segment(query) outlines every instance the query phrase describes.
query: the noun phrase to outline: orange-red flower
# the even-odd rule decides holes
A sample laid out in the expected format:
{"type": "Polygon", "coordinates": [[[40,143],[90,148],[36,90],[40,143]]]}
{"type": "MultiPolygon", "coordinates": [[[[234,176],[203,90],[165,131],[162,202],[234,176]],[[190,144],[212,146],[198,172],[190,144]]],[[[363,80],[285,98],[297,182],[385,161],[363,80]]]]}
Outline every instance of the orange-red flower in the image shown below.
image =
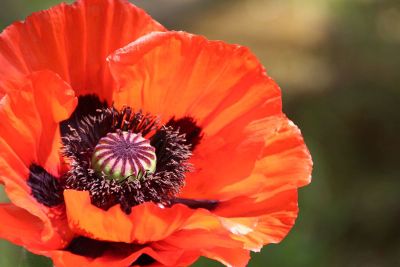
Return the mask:
{"type": "Polygon", "coordinates": [[[298,212],[297,189],[309,183],[312,165],[311,158],[298,128],[282,113],[280,89],[248,49],[237,45],[232,45],[183,32],[168,31],[137,7],[123,0],[81,0],[71,5],[62,4],[48,10],[33,14],[24,21],[9,26],[0,36],[0,179],[11,202],[0,204],[0,236],[35,253],[51,257],[56,266],[188,266],[202,256],[217,260],[229,266],[245,266],[249,260],[249,251],[259,251],[263,245],[280,242],[292,227],[298,212]]]}

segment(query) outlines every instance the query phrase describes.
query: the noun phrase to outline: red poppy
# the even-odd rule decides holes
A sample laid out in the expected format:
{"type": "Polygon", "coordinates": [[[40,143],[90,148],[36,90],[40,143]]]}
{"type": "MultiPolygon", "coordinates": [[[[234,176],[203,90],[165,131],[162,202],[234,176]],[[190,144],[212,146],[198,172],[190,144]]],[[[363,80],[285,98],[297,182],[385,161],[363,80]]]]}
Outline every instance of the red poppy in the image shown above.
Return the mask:
{"type": "Polygon", "coordinates": [[[11,202],[0,204],[0,236],[35,253],[51,257],[56,266],[188,266],[203,255],[230,266],[245,266],[249,260],[249,251],[259,251],[263,245],[280,242],[292,227],[298,212],[297,188],[309,184],[312,162],[299,130],[282,112],[280,89],[248,49],[237,45],[232,45],[183,32],[168,31],[137,7],[124,0],[81,0],[71,5],[62,4],[48,10],[33,14],[24,21],[9,26],[0,36],[0,179],[11,202]]]}

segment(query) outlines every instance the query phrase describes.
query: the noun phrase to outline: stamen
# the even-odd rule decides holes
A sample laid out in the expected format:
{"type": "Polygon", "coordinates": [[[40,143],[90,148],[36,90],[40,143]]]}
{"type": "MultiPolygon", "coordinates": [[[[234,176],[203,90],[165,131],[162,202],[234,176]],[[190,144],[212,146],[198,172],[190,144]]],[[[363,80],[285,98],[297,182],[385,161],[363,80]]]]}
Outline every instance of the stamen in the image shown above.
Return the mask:
{"type": "Polygon", "coordinates": [[[175,129],[179,129],[180,134],[185,134],[186,144],[191,145],[191,150],[193,151],[200,142],[203,136],[202,129],[199,127],[194,119],[190,117],[184,117],[179,119],[175,119],[175,117],[172,117],[165,126],[170,126],[175,129]]]}
{"type": "Polygon", "coordinates": [[[101,101],[99,97],[93,94],[86,95],[80,96],[79,95],[78,104],[76,108],[70,118],[60,123],[60,131],[62,136],[66,136],[66,135],[71,133],[71,127],[76,129],[78,125],[83,117],[91,115],[95,115],[97,110],[100,109],[106,108],[108,105],[106,101],[101,101]]]}

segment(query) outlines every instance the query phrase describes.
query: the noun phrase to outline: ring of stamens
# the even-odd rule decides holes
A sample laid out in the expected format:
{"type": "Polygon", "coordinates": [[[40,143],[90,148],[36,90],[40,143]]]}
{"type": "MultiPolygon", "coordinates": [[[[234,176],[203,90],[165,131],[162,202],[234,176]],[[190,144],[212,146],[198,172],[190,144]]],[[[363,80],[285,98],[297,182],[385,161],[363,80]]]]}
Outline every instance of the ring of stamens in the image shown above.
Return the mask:
{"type": "Polygon", "coordinates": [[[84,116],[74,124],[70,124],[69,131],[63,138],[63,154],[68,160],[71,168],[61,179],[63,188],[85,191],[89,191],[92,203],[97,206],[106,210],[117,203],[121,205],[122,210],[128,214],[133,206],[149,201],[157,203],[169,204],[172,198],[176,196],[184,184],[186,173],[191,170],[191,164],[187,162],[191,158],[192,144],[186,138],[187,133],[178,121],[172,120],[164,125],[158,124],[155,117],[141,112],[135,112],[127,106],[120,111],[113,108],[98,109],[97,114],[84,116]],[[135,163],[129,166],[129,157],[136,156],[142,157],[141,165],[136,168],[135,163]],[[131,142],[138,143],[140,153],[125,150],[131,142]],[[103,167],[100,160],[104,162],[111,153],[113,157],[103,167]],[[148,164],[147,159],[151,159],[151,165],[148,164]],[[155,157],[148,154],[151,150],[155,157]],[[130,132],[129,142],[126,141],[130,132]],[[123,158],[127,159],[125,164],[123,158]],[[97,146],[98,153],[95,152],[97,146]]]}

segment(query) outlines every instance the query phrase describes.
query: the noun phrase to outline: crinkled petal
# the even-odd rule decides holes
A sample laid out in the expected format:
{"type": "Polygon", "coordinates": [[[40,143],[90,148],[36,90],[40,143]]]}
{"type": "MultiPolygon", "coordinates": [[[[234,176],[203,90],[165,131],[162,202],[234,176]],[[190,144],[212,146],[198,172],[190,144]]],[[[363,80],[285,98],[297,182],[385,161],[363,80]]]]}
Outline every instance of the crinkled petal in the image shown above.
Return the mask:
{"type": "Polygon", "coordinates": [[[256,162],[251,174],[238,182],[226,185],[219,193],[225,198],[242,195],[262,195],[266,198],[268,194],[272,194],[281,187],[283,191],[289,188],[297,188],[308,184],[311,180],[312,162],[310,154],[305,144],[300,131],[285,115],[280,116],[274,116],[254,121],[247,127],[247,131],[253,133],[252,138],[263,142],[263,149],[256,162]]]}
{"type": "Polygon", "coordinates": [[[249,140],[250,133],[243,131],[252,121],[281,113],[281,101],[279,88],[273,80],[267,76],[263,67],[247,48],[236,45],[231,45],[218,41],[209,41],[203,37],[181,32],[169,32],[165,33],[152,33],[141,38],[116,52],[109,58],[111,71],[120,88],[114,94],[115,106],[129,105],[154,114],[160,114],[165,121],[173,116],[177,117],[192,116],[203,129],[204,137],[195,152],[192,161],[197,171],[187,177],[187,184],[182,193],[184,197],[202,198],[218,197],[218,192],[226,185],[239,181],[250,174],[256,160],[261,152],[263,141],[259,139],[249,140]]]}
{"type": "Polygon", "coordinates": [[[231,233],[231,237],[236,240],[242,241],[246,249],[250,249],[254,251],[259,251],[265,245],[271,243],[279,243],[288,233],[294,224],[298,214],[297,193],[297,189],[289,189],[284,191],[272,192],[267,198],[247,197],[238,197],[222,203],[214,212],[220,216],[221,222],[231,233]]]}
{"type": "MultiPolygon", "coordinates": [[[[3,150],[7,151],[1,159],[8,160],[9,165],[20,164],[24,164],[26,168],[33,163],[39,164],[52,174],[57,176],[59,171],[60,159],[59,153],[61,144],[59,129],[59,122],[68,118],[77,104],[77,100],[72,89],[62,80],[56,74],[46,71],[31,74],[20,87],[13,88],[0,100],[0,119],[2,122],[0,126],[0,144],[3,150]]],[[[0,172],[0,176],[7,177],[7,172],[0,172]]],[[[25,176],[20,179],[25,180],[29,177],[25,176]]]]}
{"type": "Polygon", "coordinates": [[[194,211],[182,205],[175,205],[170,208],[163,208],[153,203],[146,203],[133,207],[131,214],[127,215],[121,209],[119,205],[115,205],[106,211],[96,207],[91,204],[89,193],[85,191],[65,190],[64,195],[68,219],[70,227],[77,233],[94,239],[118,242],[132,243],[133,242],[141,244],[153,241],[161,240],[179,229],[194,211]]]}
{"type": "Polygon", "coordinates": [[[56,75],[48,71],[32,73],[26,80],[24,84],[9,91],[0,101],[0,145],[0,182],[4,184],[6,193],[14,204],[25,209],[42,220],[43,224],[40,241],[45,244],[50,243],[60,246],[65,245],[62,234],[68,239],[68,230],[60,211],[48,208],[40,204],[34,199],[26,182],[29,176],[29,166],[33,163],[39,164],[54,175],[58,175],[60,168],[60,158],[59,151],[61,143],[59,131],[59,122],[69,117],[76,105],[76,99],[72,90],[68,85],[56,75]]]}
{"type": "Polygon", "coordinates": [[[51,257],[56,267],[84,266],[91,267],[101,267],[108,266],[112,267],[127,266],[141,266],[134,264],[135,262],[139,257],[145,254],[155,260],[155,263],[145,266],[166,266],[170,267],[187,266],[194,262],[199,257],[197,253],[183,251],[179,249],[164,250],[155,249],[149,246],[137,250],[129,255],[107,253],[104,255],[97,258],[91,258],[78,255],[65,251],[52,251],[43,253],[48,256],[51,257]]]}
{"type": "MultiPolygon", "coordinates": [[[[249,258],[248,253],[244,249],[259,249],[260,243],[272,242],[267,234],[273,235],[278,229],[278,225],[272,230],[267,228],[279,219],[278,213],[285,215],[286,210],[280,209],[285,203],[280,206],[274,205],[274,201],[279,200],[272,200],[271,207],[267,207],[266,201],[263,207],[270,216],[261,222],[261,218],[252,218],[260,214],[256,210],[243,215],[250,217],[242,219],[238,218],[228,209],[227,215],[232,215],[233,218],[218,217],[209,211],[203,209],[193,210],[181,205],[175,205],[170,208],[163,208],[150,202],[134,207],[130,215],[126,215],[117,205],[105,211],[94,206],[90,203],[89,193],[84,191],[66,190],[64,193],[70,226],[77,234],[86,236],[90,238],[118,242],[143,244],[153,242],[155,248],[163,248],[169,250],[175,249],[209,257],[234,266],[245,266],[249,258]],[[228,254],[229,249],[237,251],[235,255],[228,254]]],[[[225,206],[215,212],[224,215],[225,206]]],[[[287,225],[285,234],[292,225],[287,225]]],[[[254,204],[248,200],[247,204],[254,204]]],[[[297,206],[295,201],[295,212],[297,206]]],[[[244,208],[238,205],[239,208],[244,208]]]]}
{"type": "MultiPolygon", "coordinates": [[[[252,121],[246,128],[246,132],[252,133],[247,136],[247,143],[256,142],[262,149],[257,158],[250,175],[242,177],[243,179],[231,184],[226,184],[214,195],[222,200],[213,213],[219,216],[222,224],[230,233],[233,239],[242,241],[244,248],[259,251],[263,245],[280,242],[288,233],[293,226],[298,213],[297,196],[297,188],[310,182],[312,163],[310,155],[298,128],[283,115],[252,121]]],[[[208,190],[206,181],[203,187],[196,187],[197,190],[201,189],[208,190]]],[[[214,230],[220,227],[217,223],[209,226],[214,230]]],[[[235,157],[234,152],[228,154],[230,158],[235,157]]],[[[202,151],[201,144],[197,152],[202,151]]],[[[210,181],[211,187],[216,183],[210,181]]],[[[206,159],[214,156],[210,154],[206,159]]],[[[220,152],[221,157],[225,156],[220,152]]]]}
{"type": "Polygon", "coordinates": [[[116,106],[129,105],[161,116],[166,120],[173,116],[178,118],[188,115],[194,117],[204,129],[206,133],[211,135],[228,124],[252,111],[257,105],[260,118],[267,113],[273,114],[281,112],[280,90],[276,84],[265,74],[265,70],[247,48],[236,45],[230,45],[220,41],[210,41],[201,36],[197,36],[182,32],[167,32],[165,33],[151,33],[118,50],[109,58],[110,66],[114,79],[118,82],[119,88],[114,94],[114,99],[116,106]]]}
{"type": "Polygon", "coordinates": [[[240,249],[236,248],[237,249],[221,248],[214,248],[212,249],[204,249],[201,251],[202,255],[203,256],[216,260],[220,262],[226,266],[243,267],[247,266],[248,263],[250,259],[250,253],[248,250],[244,249],[240,249]]]}
{"type": "Polygon", "coordinates": [[[232,238],[227,234],[226,230],[221,227],[218,229],[213,229],[212,231],[199,229],[197,230],[182,230],[175,233],[166,239],[155,244],[155,246],[160,245],[163,247],[179,248],[188,251],[197,251],[200,255],[219,261],[227,266],[246,266],[250,258],[248,250],[243,249],[243,244],[240,240],[236,240],[232,238]]]}
{"type": "Polygon", "coordinates": [[[33,249],[44,249],[48,248],[47,244],[43,244],[41,237],[41,233],[43,229],[43,222],[37,217],[28,212],[24,209],[18,207],[10,203],[8,204],[0,204],[0,217],[2,221],[2,225],[0,228],[0,237],[8,240],[16,244],[23,246],[29,247],[33,249]]]}
{"type": "Polygon", "coordinates": [[[162,241],[157,242],[163,246],[170,246],[187,250],[195,250],[210,249],[218,247],[227,248],[242,248],[242,243],[231,238],[230,238],[222,228],[216,228],[211,231],[203,229],[198,229],[188,230],[184,229],[176,232],[162,241]]]}
{"type": "Polygon", "coordinates": [[[259,251],[261,247],[267,244],[280,242],[288,233],[293,226],[298,213],[297,196],[297,190],[292,188],[282,191],[272,192],[267,198],[263,198],[254,196],[243,196],[220,202],[216,209],[211,212],[204,210],[195,212],[185,223],[180,231],[175,233],[166,239],[165,242],[174,246],[186,246],[187,249],[196,249],[217,247],[230,248],[243,248],[255,251],[259,251]],[[187,240],[187,236],[192,237],[187,240]],[[192,242],[195,238],[196,242],[192,242]]]}
{"type": "Polygon", "coordinates": [[[58,74],[74,88],[78,95],[95,93],[109,100],[112,92],[112,85],[105,59],[110,53],[143,35],[153,31],[161,31],[165,29],[153,20],[142,10],[124,0],[79,0],[71,6],[63,3],[47,10],[35,13],[27,18],[24,22],[18,22],[5,29],[0,36],[0,88],[5,89],[9,86],[10,80],[16,82],[29,73],[42,70],[52,70],[58,74]]]}

